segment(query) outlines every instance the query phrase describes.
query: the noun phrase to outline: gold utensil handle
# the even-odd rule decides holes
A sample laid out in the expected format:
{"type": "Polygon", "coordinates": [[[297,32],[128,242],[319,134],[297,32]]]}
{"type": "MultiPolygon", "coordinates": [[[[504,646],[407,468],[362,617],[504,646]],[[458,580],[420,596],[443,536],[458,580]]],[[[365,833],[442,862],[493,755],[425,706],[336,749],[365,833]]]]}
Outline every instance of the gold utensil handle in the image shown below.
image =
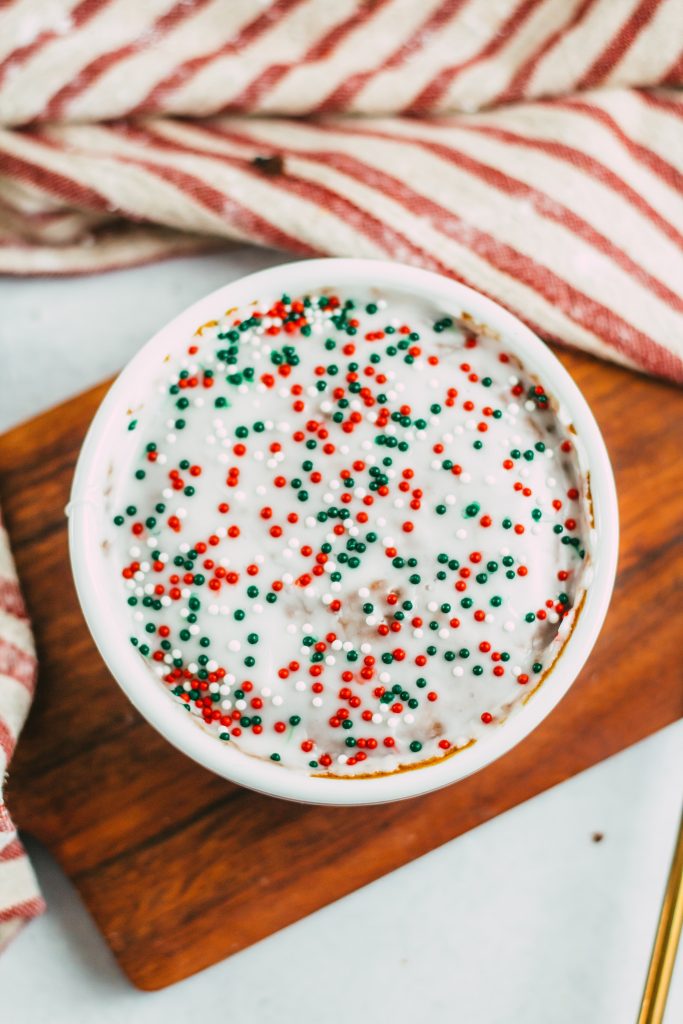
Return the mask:
{"type": "Polygon", "coordinates": [[[677,948],[683,923],[683,816],[682,816],[672,863],[661,910],[650,963],[646,980],[637,1024],[659,1024],[663,1021],[667,997],[676,957],[677,948]]]}

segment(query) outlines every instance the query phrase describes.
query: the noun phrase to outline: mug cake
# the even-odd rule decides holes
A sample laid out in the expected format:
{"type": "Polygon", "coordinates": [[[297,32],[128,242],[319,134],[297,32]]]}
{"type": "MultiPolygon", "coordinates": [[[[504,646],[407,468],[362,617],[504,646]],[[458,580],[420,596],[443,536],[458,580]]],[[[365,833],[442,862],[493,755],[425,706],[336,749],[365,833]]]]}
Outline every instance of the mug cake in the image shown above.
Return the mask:
{"type": "Polygon", "coordinates": [[[330,779],[361,780],[435,765],[508,726],[560,660],[591,586],[596,541],[588,470],[581,456],[582,439],[550,383],[529,368],[504,332],[489,329],[456,304],[373,282],[337,287],[332,273],[328,284],[290,290],[264,289],[179,333],[140,382],[147,400],[119,410],[113,444],[127,451],[107,489],[104,536],[118,603],[127,610],[128,642],[144,665],[149,687],[160,688],[211,742],[288,771],[330,779]]]}
{"type": "Polygon", "coordinates": [[[322,259],[282,264],[238,280],[203,298],[162,328],[125,367],[98,408],[80,452],[69,504],[69,547],[79,601],[97,647],[127,697],[168,742],[216,774],[269,795],[328,805],[373,804],[423,794],[460,780],[496,760],[534,730],[571,687],[597,638],[609,605],[618,557],[618,511],[609,458],[591,411],[570,376],[534,333],[493,301],[457,282],[417,268],[373,259],[322,259]]]}

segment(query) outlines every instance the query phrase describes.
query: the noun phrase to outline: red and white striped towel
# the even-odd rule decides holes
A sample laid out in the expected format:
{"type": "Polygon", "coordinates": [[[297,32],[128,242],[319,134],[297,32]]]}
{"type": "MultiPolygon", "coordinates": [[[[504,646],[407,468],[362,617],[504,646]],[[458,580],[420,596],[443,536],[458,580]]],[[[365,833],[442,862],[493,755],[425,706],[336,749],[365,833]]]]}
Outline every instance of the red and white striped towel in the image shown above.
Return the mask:
{"type": "Polygon", "coordinates": [[[683,192],[683,132],[683,94],[607,89],[564,101],[534,101],[479,114],[452,115],[445,119],[328,117],[314,122],[285,119],[220,117],[197,121],[157,118],[92,125],[42,125],[18,131],[0,130],[1,194],[16,212],[30,204],[32,233],[62,231],[64,243],[9,243],[0,255],[0,268],[17,272],[96,270],[143,259],[181,243],[198,244],[183,231],[254,241],[301,254],[388,256],[425,266],[465,281],[510,308],[545,337],[560,340],[658,375],[683,380],[683,192]],[[113,243],[112,212],[139,226],[113,243]],[[107,248],[81,246],[83,232],[109,238],[107,248]],[[147,222],[168,229],[164,236],[140,226],[147,222]]]}
{"type": "MultiPolygon", "coordinates": [[[[465,281],[511,309],[543,336],[672,380],[683,381],[683,7],[678,0],[283,0],[0,0],[0,271],[17,274],[85,273],[127,266],[236,239],[299,253],[389,257],[422,265],[465,281]]],[[[8,721],[7,757],[30,699],[30,689],[0,666],[0,721],[8,721]]],[[[38,907],[24,863],[16,894],[5,882],[10,856],[0,854],[0,917],[38,907]]],[[[14,615],[11,630],[20,632],[25,659],[32,658],[25,619],[14,615]]]]}
{"type": "Polygon", "coordinates": [[[561,95],[601,87],[679,85],[682,73],[680,0],[317,0],[50,0],[0,0],[0,124],[18,125],[47,120],[88,122],[144,115],[208,116],[223,113],[282,115],[314,115],[340,112],[369,115],[464,112],[526,99],[561,95]]]}
{"type": "MultiPolygon", "coordinates": [[[[36,658],[29,624],[10,552],[6,533],[0,519],[0,782],[4,777],[17,739],[29,709],[34,689],[36,672],[36,658]]],[[[0,785],[0,952],[23,924],[42,911],[44,904],[39,894],[32,869],[3,800],[0,785]]]]}

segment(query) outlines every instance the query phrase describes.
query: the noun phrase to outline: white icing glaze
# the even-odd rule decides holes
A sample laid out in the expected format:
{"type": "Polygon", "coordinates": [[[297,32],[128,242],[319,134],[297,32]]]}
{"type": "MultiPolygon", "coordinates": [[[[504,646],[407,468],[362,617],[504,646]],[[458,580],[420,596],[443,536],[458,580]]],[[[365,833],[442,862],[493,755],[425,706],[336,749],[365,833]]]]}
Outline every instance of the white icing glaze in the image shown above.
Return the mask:
{"type": "MultiPolygon", "coordinates": [[[[195,339],[178,338],[178,348],[149,387],[159,395],[138,418],[139,456],[117,480],[116,509],[126,522],[112,531],[119,566],[126,566],[125,596],[138,602],[130,608],[135,642],[149,647],[148,663],[163,678],[177,658],[190,676],[165,684],[202,698],[223,718],[205,727],[255,757],[279,756],[283,768],[348,775],[384,772],[438,757],[483,736],[508,716],[550,668],[568,636],[589,575],[591,533],[588,496],[567,424],[552,396],[528,396],[534,382],[504,342],[451,325],[434,329],[448,314],[408,295],[354,295],[352,336],[314,303],[305,310],[311,334],[277,332],[281,319],[268,315],[230,341],[235,321],[275,305],[272,296],[203,329],[195,339]],[[289,344],[297,364],[283,370],[271,360],[289,344]],[[225,379],[253,367],[253,382],[225,379]],[[387,702],[378,694],[395,686],[400,690],[387,702]],[[178,385],[180,372],[197,386],[178,385]],[[224,362],[233,345],[236,365],[224,362]],[[396,333],[374,337],[390,324],[396,333]],[[187,557],[203,541],[206,551],[187,557]],[[207,370],[215,383],[203,387],[207,370]]],[[[193,697],[187,705],[204,724],[193,697]]]]}

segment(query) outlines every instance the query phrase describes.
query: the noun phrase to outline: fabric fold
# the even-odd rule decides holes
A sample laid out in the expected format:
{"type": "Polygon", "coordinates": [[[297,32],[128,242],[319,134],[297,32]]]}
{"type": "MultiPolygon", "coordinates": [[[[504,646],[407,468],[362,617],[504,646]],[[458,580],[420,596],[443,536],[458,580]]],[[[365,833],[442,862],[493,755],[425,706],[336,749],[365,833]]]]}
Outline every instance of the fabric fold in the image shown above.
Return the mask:
{"type": "Polygon", "coordinates": [[[0,518],[0,952],[27,921],[43,911],[44,905],[34,873],[2,796],[3,786],[18,737],[30,707],[36,681],[36,659],[32,635],[9,546],[7,534],[0,518]]]}

